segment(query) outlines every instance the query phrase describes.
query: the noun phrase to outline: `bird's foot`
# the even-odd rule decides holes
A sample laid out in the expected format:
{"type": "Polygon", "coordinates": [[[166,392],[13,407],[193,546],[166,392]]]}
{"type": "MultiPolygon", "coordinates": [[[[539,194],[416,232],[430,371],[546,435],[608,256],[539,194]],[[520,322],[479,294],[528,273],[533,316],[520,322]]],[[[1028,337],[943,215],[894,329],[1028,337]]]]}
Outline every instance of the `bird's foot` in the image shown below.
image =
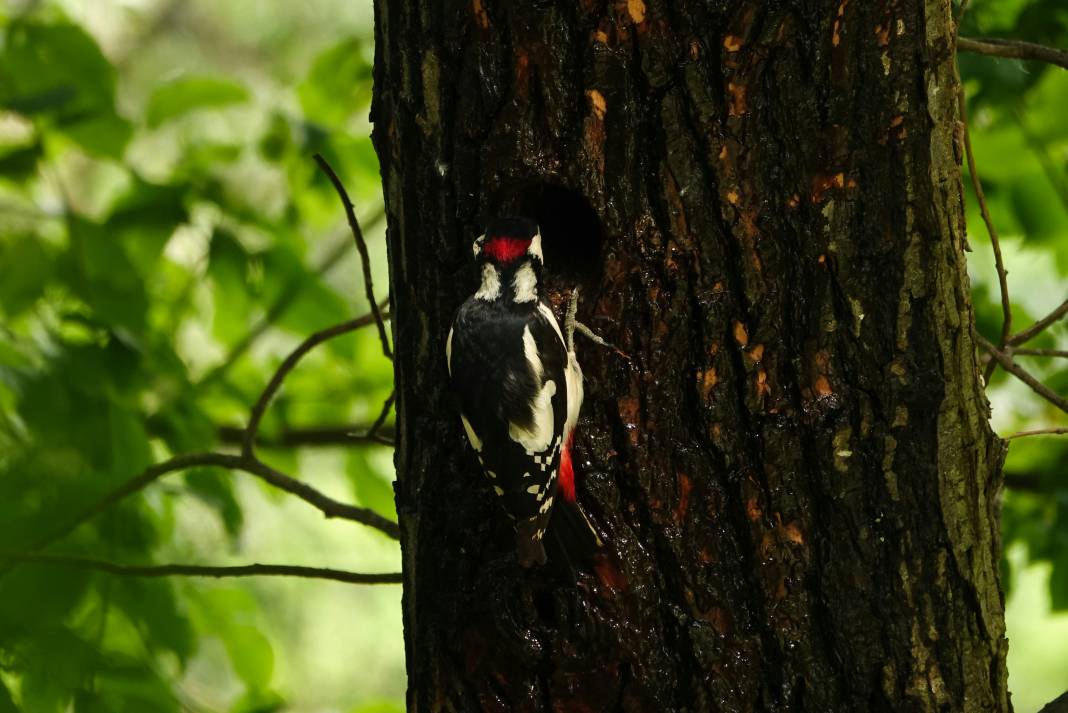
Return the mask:
{"type": "Polygon", "coordinates": [[[569,300],[568,308],[565,319],[566,344],[569,352],[574,352],[574,335],[576,331],[597,344],[613,351],[628,362],[632,359],[623,351],[600,336],[589,327],[578,320],[577,315],[579,296],[579,289],[577,285],[572,291],[569,300]]]}

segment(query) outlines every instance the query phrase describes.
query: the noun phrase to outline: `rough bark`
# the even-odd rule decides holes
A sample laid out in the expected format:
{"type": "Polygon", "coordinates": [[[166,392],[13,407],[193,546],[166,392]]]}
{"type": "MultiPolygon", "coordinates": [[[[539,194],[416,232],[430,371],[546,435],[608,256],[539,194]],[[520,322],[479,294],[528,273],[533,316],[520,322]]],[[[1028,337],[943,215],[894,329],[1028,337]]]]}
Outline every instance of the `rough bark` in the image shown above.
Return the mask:
{"type": "Polygon", "coordinates": [[[403,533],[405,634],[411,711],[1008,711],[1003,605],[998,582],[998,494],[1003,445],[992,433],[977,369],[965,259],[950,0],[782,0],[543,0],[539,2],[377,0],[374,131],[386,191],[398,400],[397,501],[403,533]],[[487,218],[506,212],[527,212],[541,220],[554,296],[577,284],[585,297],[579,316],[633,357],[630,365],[610,352],[582,342],[588,393],[577,438],[579,498],[609,543],[609,561],[573,577],[551,567],[524,573],[516,565],[508,529],[467,447],[446,384],[443,343],[454,310],[477,285],[469,247],[487,218]]]}

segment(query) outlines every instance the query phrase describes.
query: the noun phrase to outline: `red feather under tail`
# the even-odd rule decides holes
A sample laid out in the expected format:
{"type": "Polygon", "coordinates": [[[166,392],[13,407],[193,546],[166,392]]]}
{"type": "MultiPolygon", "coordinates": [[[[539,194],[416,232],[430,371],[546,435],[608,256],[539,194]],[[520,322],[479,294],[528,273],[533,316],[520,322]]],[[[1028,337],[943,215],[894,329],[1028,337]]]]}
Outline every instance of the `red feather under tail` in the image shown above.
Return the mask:
{"type": "Polygon", "coordinates": [[[575,480],[572,459],[572,448],[574,436],[574,431],[569,436],[561,454],[559,473],[559,491],[567,502],[574,502],[576,499],[575,488],[575,480]]]}

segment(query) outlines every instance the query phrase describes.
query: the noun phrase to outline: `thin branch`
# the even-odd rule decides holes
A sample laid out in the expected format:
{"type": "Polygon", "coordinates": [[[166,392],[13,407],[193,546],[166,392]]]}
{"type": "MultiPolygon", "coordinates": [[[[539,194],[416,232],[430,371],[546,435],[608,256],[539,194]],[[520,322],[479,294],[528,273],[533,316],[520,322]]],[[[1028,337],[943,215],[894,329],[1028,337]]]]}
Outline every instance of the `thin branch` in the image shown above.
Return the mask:
{"type": "Polygon", "coordinates": [[[290,353],[277,369],[251,410],[242,445],[242,453],[246,456],[251,456],[262,418],[271,400],[277,392],[286,377],[305,355],[321,343],[369,324],[382,317],[376,311],[375,315],[366,315],[328,328],[312,334],[290,353]]]}
{"type": "Polygon", "coordinates": [[[393,584],[402,582],[401,573],[360,573],[343,570],[294,565],[258,564],[235,566],[213,566],[178,564],[148,565],[125,565],[102,560],[62,555],[13,553],[0,555],[0,559],[15,562],[92,569],[122,576],[147,577],[190,576],[215,578],[261,576],[288,576],[302,578],[332,580],[358,584],[393,584]]]}
{"type": "Polygon", "coordinates": [[[330,180],[343,204],[347,219],[350,228],[360,255],[367,299],[375,319],[382,345],[383,354],[389,359],[393,358],[383,318],[374,295],[369,254],[364,236],[355,215],[355,208],[339,177],[323,156],[317,153],[314,158],[320,168],[330,180]]]}
{"type": "Polygon", "coordinates": [[[339,518],[355,521],[378,530],[390,537],[399,540],[400,532],[398,524],[382,516],[370,509],[342,503],[331,498],[304,482],[297,480],[278,471],[257,459],[242,457],[239,465],[233,466],[237,469],[257,476],[277,488],[290,493],[316,507],[328,518],[339,518]]]}
{"type": "Polygon", "coordinates": [[[1017,432],[1005,437],[1008,440],[1024,437],[1048,435],[1068,435],[1068,427],[1052,427],[1050,428],[1034,429],[1017,432]]]}
{"type": "Polygon", "coordinates": [[[980,346],[991,354],[994,359],[1007,371],[1015,376],[1026,384],[1037,394],[1064,412],[1068,414],[1068,401],[1050,389],[1021,367],[1008,355],[1000,351],[991,343],[976,332],[975,337],[980,346]]]}
{"type": "MultiPolygon", "coordinates": [[[[393,406],[396,396],[395,388],[384,402],[379,415],[369,430],[364,435],[365,438],[379,442],[379,434],[393,406]]],[[[388,442],[392,445],[392,440],[388,442]]]]}
{"type": "MultiPolygon", "coordinates": [[[[293,278],[283,289],[279,296],[266,312],[233,347],[220,364],[215,367],[198,382],[197,386],[213,383],[227,372],[285,312],[292,302],[303,290],[307,284],[307,280],[300,278],[293,278]]],[[[337,264],[347,251],[349,244],[347,238],[334,246],[315,267],[314,271],[320,275],[325,275],[337,264]]],[[[364,221],[369,228],[377,225],[385,216],[385,212],[382,208],[364,221]]]]}
{"type": "Polygon", "coordinates": [[[249,456],[240,456],[216,453],[194,453],[175,457],[146,469],[141,473],[93,502],[72,518],[36,541],[28,548],[27,552],[37,552],[60,540],[86,522],[92,519],[127,497],[143,489],[166,474],[201,466],[214,466],[242,471],[259,477],[275,487],[295,495],[320,510],[325,517],[351,520],[377,529],[393,539],[399,539],[399,525],[371,510],[343,503],[332,499],[306,483],[294,479],[249,456]]]}
{"type": "MultiPolygon", "coordinates": [[[[394,432],[392,426],[384,426],[371,438],[370,427],[363,425],[330,425],[317,427],[284,429],[272,436],[257,435],[256,445],[276,448],[348,446],[366,442],[372,442],[378,444],[392,445],[394,432]]],[[[222,443],[239,445],[243,442],[245,428],[237,426],[222,426],[217,429],[217,437],[222,443]]]]}
{"type": "Polygon", "coordinates": [[[1068,69],[1068,52],[1039,44],[1015,40],[996,38],[970,38],[960,37],[957,41],[958,51],[1008,58],[1042,62],[1068,69]]]}
{"type": "Polygon", "coordinates": [[[1008,341],[1008,345],[1015,346],[1025,343],[1039,334],[1051,325],[1065,316],[1068,312],[1068,299],[1067,299],[1047,315],[1026,329],[1014,335],[1008,341]]]}
{"type": "Polygon", "coordinates": [[[229,461],[223,462],[219,459],[228,459],[236,457],[213,453],[195,453],[180,455],[151,466],[115,489],[107,493],[80,511],[77,515],[33,542],[27,551],[34,552],[42,549],[61,539],[88,521],[129,496],[143,489],[166,474],[201,466],[218,465],[222,467],[230,467],[229,461]]]}
{"type": "Polygon", "coordinates": [[[1068,350],[1025,348],[1020,348],[1012,349],[1012,354],[1015,355],[1068,358],[1068,350]]]}
{"type": "MultiPolygon", "coordinates": [[[[994,255],[998,278],[1002,311],[1002,327],[998,348],[1003,350],[1011,336],[1012,316],[1007,277],[998,233],[994,225],[976,167],[968,126],[965,97],[962,86],[959,92],[959,109],[963,130],[963,138],[968,169],[977,198],[981,214],[989,235],[994,255]]],[[[989,383],[998,362],[993,360],[988,363],[984,376],[985,383],[989,383]]]]}

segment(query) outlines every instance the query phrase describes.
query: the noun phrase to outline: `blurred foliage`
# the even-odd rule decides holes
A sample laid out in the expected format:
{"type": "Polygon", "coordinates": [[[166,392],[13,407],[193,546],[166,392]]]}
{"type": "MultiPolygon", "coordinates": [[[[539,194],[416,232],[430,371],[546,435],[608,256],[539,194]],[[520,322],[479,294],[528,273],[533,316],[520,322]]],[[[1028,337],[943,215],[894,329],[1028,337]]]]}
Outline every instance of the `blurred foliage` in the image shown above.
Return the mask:
{"type": "MultiPolygon", "coordinates": [[[[1064,70],[1039,63],[960,53],[958,60],[967,95],[968,119],[978,171],[1005,255],[1015,331],[1025,328],[1068,298],[1068,73],[1064,70]]],[[[1024,570],[1039,564],[1049,572],[1048,599],[1054,612],[1068,610],[1068,436],[1013,438],[1005,465],[1006,485],[1002,516],[1004,551],[1017,553],[1003,561],[1003,584],[1011,598],[1016,581],[1040,582],[1024,570]]],[[[1021,614],[1009,603],[1010,683],[1017,712],[1035,711],[1068,688],[1067,648],[1059,645],[1054,630],[1064,630],[1065,616],[1053,616],[1045,627],[1031,623],[1049,613],[1033,607],[1021,614]],[[1061,657],[1054,676],[1043,662],[1051,656],[1061,657]]],[[[961,29],[961,36],[1010,38],[1068,49],[1068,6],[1061,0],[977,0],[971,3],[961,29]]],[[[996,344],[1001,330],[1000,293],[987,234],[970,181],[966,176],[967,223],[970,242],[969,266],[978,330],[996,344]]],[[[989,387],[995,429],[1004,436],[1021,430],[1066,425],[1068,416],[1038,398],[1019,381],[998,369],[989,387]]],[[[1018,356],[1022,365],[1059,393],[1068,395],[1068,358],[1018,356]]],[[[1068,327],[1063,320],[1029,343],[1027,347],[1068,350],[1068,327]]]]}
{"type": "MultiPolygon", "coordinates": [[[[1068,72],[1040,63],[961,54],[959,59],[968,99],[968,116],[977,165],[992,216],[1005,248],[1015,332],[1044,316],[1068,296],[1068,122],[1064,122],[1068,93],[1068,72]]],[[[1051,592],[1055,609],[1068,609],[1068,518],[1068,482],[1064,472],[1068,459],[1068,438],[1013,439],[1005,469],[1010,490],[1004,514],[1005,542],[1025,541],[1032,556],[1055,564],[1051,592]]],[[[1013,38],[1068,48],[1068,6],[1058,0],[1006,2],[974,2],[968,11],[961,32],[963,36],[1013,38]]],[[[969,234],[973,249],[970,270],[979,331],[996,343],[1001,327],[1000,297],[987,235],[970,182],[966,179],[969,234]]],[[[995,423],[1001,433],[1065,423],[1065,415],[1036,398],[1013,377],[998,369],[989,388],[995,408],[995,423]]],[[[1068,359],[1020,356],[1025,366],[1058,392],[1068,394],[1068,359]]],[[[1027,344],[1028,348],[1068,349],[1068,330],[1063,320],[1027,344]]]]}
{"type": "MultiPolygon", "coordinates": [[[[321,16],[262,11],[257,3],[54,1],[0,7],[0,479],[0,537],[5,552],[23,549],[101,494],[171,454],[226,447],[218,427],[238,426],[284,353],[305,335],[366,310],[338,202],[309,157],[321,151],[341,173],[366,222],[373,223],[381,204],[376,158],[367,138],[372,54],[366,4],[319,0],[321,16]],[[339,12],[355,4],[363,22],[337,22],[339,12]]],[[[262,585],[123,579],[82,570],[24,565],[0,574],[0,712],[228,710],[243,712],[315,708],[385,713],[399,709],[402,669],[380,690],[357,685],[328,700],[280,663],[297,635],[278,593],[262,585]]],[[[1068,267],[1068,73],[1032,63],[962,54],[961,64],[978,167],[1006,253],[1017,329],[1046,313],[1064,298],[1068,267]]],[[[258,537],[279,555],[321,555],[269,491],[214,469],[194,469],[131,497],[62,540],[53,550],[135,564],[193,558],[212,563],[246,561],[258,537]],[[190,503],[199,503],[208,520],[189,516],[190,503]]],[[[367,425],[391,389],[391,371],[371,331],[328,342],[291,376],[263,425],[267,438],[291,429],[367,425]]],[[[1003,522],[1006,545],[1024,554],[1013,563],[1049,562],[1052,607],[1068,609],[1068,438],[1015,439],[1009,452],[1003,522]]],[[[291,473],[333,468],[345,497],[393,517],[391,454],[379,446],[268,451],[264,457],[291,473]]],[[[1068,9],[1061,0],[974,0],[961,34],[1021,39],[1068,48],[1068,9]]],[[[1001,330],[997,283],[983,224],[968,185],[971,276],[979,330],[993,340],[1001,330]]],[[[1064,417],[999,370],[990,387],[996,428],[1003,433],[1064,422],[1064,417]]],[[[1031,681],[1014,638],[1010,662],[1019,711],[1029,710],[1020,688],[1048,701],[1068,680],[1031,681]]],[[[1032,371],[1061,393],[1068,392],[1068,360],[1021,357],[1032,371]]],[[[327,612],[324,629],[354,616],[352,587],[313,601],[327,612]]],[[[355,677],[371,664],[327,660],[312,652],[316,667],[355,677]]],[[[1068,331],[1062,322],[1029,346],[1067,349],[1068,331]]],[[[371,569],[398,559],[388,543],[370,568],[358,558],[351,569],[371,569]]],[[[393,642],[373,642],[399,659],[399,621],[392,625],[393,642]]],[[[378,617],[373,599],[361,599],[367,626],[378,617]]],[[[289,600],[304,601],[308,589],[285,589],[289,600]]],[[[370,559],[375,534],[357,552],[370,559]]],[[[333,541],[353,550],[348,530],[333,541]]],[[[371,246],[383,275],[381,241],[371,246]]],[[[1006,564],[1006,587],[1017,578],[1006,564]]]]}
{"type": "MultiPolygon", "coordinates": [[[[377,162],[368,138],[371,48],[367,23],[319,32],[317,49],[269,37],[256,44],[225,33],[227,17],[208,3],[137,2],[124,18],[127,31],[106,48],[87,26],[103,5],[38,2],[0,11],[0,500],[2,552],[22,551],[106,492],[169,455],[227,448],[220,426],[243,426],[253,402],[286,352],[311,332],[366,312],[352,245],[336,195],[310,159],[321,151],[341,174],[370,229],[381,212],[377,162]],[[291,62],[242,56],[266,48],[290,53],[291,62]],[[192,47],[167,46],[175,35],[208,34],[192,47]]],[[[324,701],[292,684],[278,684],[279,629],[268,585],[222,584],[193,580],[139,580],[53,566],[0,566],[0,712],[227,710],[248,713],[327,705],[336,710],[394,711],[403,679],[324,701]]],[[[141,565],[181,558],[208,564],[247,562],[250,521],[273,517],[255,505],[261,485],[213,468],[174,474],[106,511],[53,546],[51,551],[141,565]],[[217,534],[205,548],[180,547],[202,528],[217,534]],[[213,514],[215,527],[189,514],[191,500],[213,514]]],[[[263,436],[314,427],[367,428],[392,388],[392,371],[373,332],[363,331],[328,342],[294,372],[264,420],[263,436]]],[[[388,448],[340,443],[333,467],[343,498],[394,517],[388,448]]],[[[262,451],[267,461],[299,478],[306,459],[297,449],[262,451]]],[[[388,543],[386,561],[350,558],[346,568],[369,571],[397,569],[396,543],[388,543]]],[[[322,564],[313,548],[300,553],[308,565],[322,564]]],[[[372,245],[381,275],[383,247],[372,245]]],[[[266,15],[284,25],[285,11],[266,15]]]]}

